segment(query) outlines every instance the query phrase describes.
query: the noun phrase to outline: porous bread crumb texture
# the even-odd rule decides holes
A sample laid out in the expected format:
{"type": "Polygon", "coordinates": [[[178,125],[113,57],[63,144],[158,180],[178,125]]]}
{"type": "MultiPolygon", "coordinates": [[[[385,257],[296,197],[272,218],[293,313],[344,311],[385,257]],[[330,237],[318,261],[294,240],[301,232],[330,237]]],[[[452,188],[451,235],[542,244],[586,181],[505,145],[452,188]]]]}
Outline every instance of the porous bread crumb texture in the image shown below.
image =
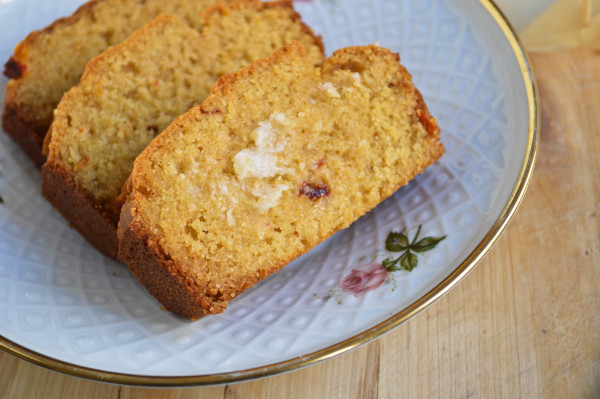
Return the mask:
{"type": "MultiPolygon", "coordinates": [[[[346,48],[338,51],[320,68],[315,68],[303,54],[302,47],[293,44],[244,70],[222,78],[202,105],[179,118],[145,150],[136,161],[128,188],[129,198],[121,220],[121,236],[137,229],[138,237],[146,236],[154,251],[162,251],[173,274],[192,285],[200,303],[211,302],[204,312],[222,311],[229,300],[262,278],[272,273],[366,213],[440,157],[443,152],[437,124],[426,108],[407,71],[399,64],[397,55],[375,46],[346,48]],[[242,153],[261,150],[272,159],[269,173],[253,173],[236,163],[242,153]],[[259,134],[267,126],[270,134],[259,134]],[[267,198],[269,206],[260,203],[267,198]]],[[[193,309],[188,314],[202,315],[202,310],[193,309]]],[[[165,303],[177,298],[157,298],[165,303]]]]}
{"type": "Polygon", "coordinates": [[[5,112],[16,112],[22,123],[29,126],[39,135],[43,137],[51,124],[54,110],[64,93],[78,82],[88,61],[100,54],[108,48],[119,43],[157,16],[164,13],[171,13],[183,18],[194,27],[200,28],[202,24],[200,14],[205,8],[228,0],[94,0],[85,4],[70,17],[60,19],[45,29],[33,32],[25,39],[17,45],[11,60],[24,67],[23,76],[17,79],[11,79],[7,85],[5,112]]]}
{"type": "Polygon", "coordinates": [[[238,70],[257,58],[269,56],[277,49],[294,40],[304,43],[310,50],[311,62],[320,63],[323,59],[320,40],[303,24],[288,2],[248,2],[216,6],[206,11],[200,18],[205,22],[199,32],[174,16],[164,15],[159,17],[124,43],[111,49],[90,63],[79,85],[70,90],[59,104],[51,130],[49,162],[60,164],[82,189],[114,212],[113,203],[131,169],[135,158],[153,138],[178,116],[199,103],[208,95],[216,80],[225,73],[238,70]]]}

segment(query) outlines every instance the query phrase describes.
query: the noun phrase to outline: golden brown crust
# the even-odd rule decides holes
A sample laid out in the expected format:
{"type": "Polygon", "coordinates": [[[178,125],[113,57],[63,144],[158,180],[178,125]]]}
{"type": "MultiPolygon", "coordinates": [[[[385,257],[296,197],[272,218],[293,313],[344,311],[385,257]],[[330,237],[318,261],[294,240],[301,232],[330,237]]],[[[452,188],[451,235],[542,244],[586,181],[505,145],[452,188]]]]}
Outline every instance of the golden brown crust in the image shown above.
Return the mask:
{"type": "Polygon", "coordinates": [[[147,290],[154,297],[169,311],[192,320],[196,320],[206,315],[222,313],[228,305],[229,301],[278,270],[293,259],[288,260],[272,270],[263,270],[251,278],[245,278],[238,282],[236,289],[221,289],[217,291],[208,290],[204,287],[200,287],[182,271],[182,267],[169,257],[154,238],[135,217],[130,196],[133,185],[130,178],[124,185],[120,198],[126,198],[125,202],[121,209],[121,214],[118,226],[119,249],[117,259],[126,264],[134,275],[147,290]]]}
{"type": "MultiPolygon", "coordinates": [[[[125,227],[120,240],[119,260],[130,265],[130,270],[140,281],[154,297],[158,298],[167,310],[193,320],[197,319],[209,313],[219,313],[223,311],[226,305],[220,306],[217,302],[209,306],[207,300],[196,292],[185,277],[176,268],[172,267],[172,263],[149,237],[143,234],[142,229],[131,223],[125,227]]],[[[128,211],[125,206],[122,211],[128,211]]]]}
{"type": "Polygon", "coordinates": [[[48,161],[42,168],[42,194],[69,222],[71,226],[78,230],[87,241],[105,255],[115,259],[118,249],[118,240],[116,232],[118,217],[116,210],[112,212],[100,204],[76,184],[72,176],[58,165],[48,161]]]}
{"type": "Polygon", "coordinates": [[[92,11],[95,6],[100,3],[107,0],[91,0],[81,6],[70,16],[57,19],[51,24],[43,29],[33,31],[15,47],[14,53],[10,59],[20,64],[25,66],[24,73],[16,79],[26,76],[27,71],[26,67],[29,57],[29,48],[41,35],[50,33],[58,26],[62,26],[75,24],[83,17],[92,11]]]}
{"type": "Polygon", "coordinates": [[[107,0],[90,0],[79,7],[74,13],[69,16],[60,18],[56,20],[46,27],[42,29],[31,32],[24,40],[19,43],[15,49],[13,58],[20,62],[25,61],[26,63],[28,56],[28,46],[35,42],[40,35],[50,33],[58,26],[62,26],[75,24],[83,17],[92,11],[96,5],[107,0]]]}
{"type": "MultiPolygon", "coordinates": [[[[430,112],[426,104],[420,91],[413,85],[412,82],[403,81],[395,82],[391,85],[402,85],[405,89],[409,90],[416,99],[415,108],[416,115],[420,123],[423,125],[429,136],[430,150],[430,156],[434,159],[439,159],[444,153],[444,147],[440,140],[440,129],[436,119],[430,112]]],[[[388,49],[372,45],[368,46],[373,55],[380,56],[392,55],[396,62],[400,62],[400,57],[398,53],[394,53],[388,49]]],[[[360,53],[365,46],[353,46],[336,51],[329,60],[334,59],[339,51],[340,54],[355,54],[360,53]]],[[[343,64],[337,65],[327,65],[323,68],[343,68],[353,69],[353,66],[343,64]]],[[[398,64],[398,67],[401,71],[403,75],[410,76],[410,74],[403,65],[398,64]]]]}
{"type": "MultiPolygon", "coordinates": [[[[144,227],[134,216],[134,212],[131,206],[131,201],[127,201],[121,210],[121,215],[119,223],[119,250],[118,259],[128,265],[131,271],[145,288],[169,311],[192,320],[196,320],[206,315],[222,313],[226,308],[230,300],[270,275],[280,268],[260,272],[252,278],[246,278],[239,282],[235,290],[228,289],[215,292],[208,292],[183,273],[180,266],[166,254],[155,239],[148,233],[144,227]]],[[[133,188],[130,184],[125,183],[124,190],[133,188]]]]}
{"type": "MultiPolygon", "coordinates": [[[[127,264],[134,275],[147,290],[169,311],[192,320],[196,320],[206,315],[222,313],[226,308],[230,300],[270,275],[278,269],[261,273],[253,279],[246,279],[240,283],[239,289],[223,291],[214,296],[199,289],[192,280],[185,276],[173,260],[168,258],[155,240],[153,240],[143,227],[138,224],[134,219],[129,217],[130,223],[120,229],[120,243],[118,260],[127,264]]],[[[124,205],[123,212],[129,212],[128,208],[124,205]]],[[[129,219],[122,214],[121,220],[129,219]]]]}
{"type": "Polygon", "coordinates": [[[437,121],[430,112],[426,104],[420,91],[418,91],[414,86],[410,89],[413,91],[416,98],[415,111],[420,123],[423,125],[428,134],[428,137],[430,153],[431,158],[438,159],[444,154],[444,147],[440,140],[440,129],[437,121]]]}

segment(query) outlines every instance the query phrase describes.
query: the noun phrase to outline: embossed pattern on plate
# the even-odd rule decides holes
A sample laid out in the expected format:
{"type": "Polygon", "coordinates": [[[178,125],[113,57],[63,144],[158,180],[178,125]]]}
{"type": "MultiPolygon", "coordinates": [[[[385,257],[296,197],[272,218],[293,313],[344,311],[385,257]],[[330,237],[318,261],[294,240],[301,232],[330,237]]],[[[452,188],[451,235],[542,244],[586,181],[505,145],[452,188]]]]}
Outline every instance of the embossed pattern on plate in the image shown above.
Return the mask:
{"type": "MultiPolygon", "coordinates": [[[[512,194],[526,152],[529,115],[523,79],[513,51],[499,27],[479,2],[471,0],[339,0],[296,3],[306,22],[323,35],[328,54],[341,47],[377,42],[399,53],[441,127],[447,154],[418,178],[348,228],[233,301],[227,312],[191,323],[159,310],[161,305],[154,301],[129,273],[126,267],[95,252],[40,196],[40,173],[6,134],[0,134],[0,191],[5,203],[0,208],[0,335],[9,341],[59,361],[110,372],[152,376],[194,376],[236,372],[283,362],[329,347],[368,330],[403,310],[437,285],[464,261],[495,223],[512,194]],[[362,258],[380,250],[390,230],[413,230],[422,223],[424,235],[447,235],[447,239],[423,257],[414,272],[395,272],[395,288],[385,285],[358,298],[347,294],[341,304],[316,298],[334,288],[362,258]]],[[[69,13],[82,2],[74,0],[53,1],[19,0],[0,7],[1,26],[0,60],[8,60],[13,46],[31,30],[42,27],[57,17],[69,13]]],[[[3,103],[6,78],[1,78],[0,99],[3,103]]]]}

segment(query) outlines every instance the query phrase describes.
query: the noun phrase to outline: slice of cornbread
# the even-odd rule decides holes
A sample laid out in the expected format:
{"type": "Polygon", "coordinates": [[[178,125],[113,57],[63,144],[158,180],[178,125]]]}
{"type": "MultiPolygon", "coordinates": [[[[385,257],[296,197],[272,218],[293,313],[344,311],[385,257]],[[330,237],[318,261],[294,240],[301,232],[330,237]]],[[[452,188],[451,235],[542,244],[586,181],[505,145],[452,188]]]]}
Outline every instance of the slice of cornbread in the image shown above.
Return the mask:
{"type": "Polygon", "coordinates": [[[60,19],[44,29],[33,32],[17,45],[12,56],[5,65],[4,74],[10,79],[7,85],[5,102],[2,120],[4,130],[20,144],[28,155],[40,166],[46,161],[42,153],[42,142],[52,121],[53,112],[64,93],[78,82],[88,62],[111,46],[119,43],[160,14],[169,13],[180,16],[193,26],[199,29],[202,23],[199,15],[206,7],[232,0],[92,0],[82,6],[70,17],[60,19]]]}
{"type": "Polygon", "coordinates": [[[133,171],[123,189],[125,200],[119,224],[119,257],[147,289],[170,311],[191,319],[224,311],[231,299],[362,216],[438,159],[444,152],[437,123],[427,109],[409,74],[399,63],[398,55],[376,46],[354,47],[339,50],[320,67],[315,67],[301,46],[294,43],[238,72],[221,78],[203,103],[177,119],[143,151],[134,164],[133,171]]]}
{"type": "Polygon", "coordinates": [[[199,32],[175,16],[161,15],[124,42],[110,49],[90,62],[80,82],[65,95],[58,106],[47,139],[49,146],[48,160],[42,169],[42,193],[87,240],[107,256],[115,257],[118,249],[117,228],[119,213],[115,201],[125,180],[130,173],[135,158],[151,140],[177,117],[202,101],[209,93],[216,80],[225,73],[236,71],[257,58],[269,56],[277,49],[295,40],[304,43],[309,49],[311,63],[320,64],[323,60],[321,41],[302,23],[289,2],[271,2],[250,1],[215,6],[202,13],[203,25],[199,32]]]}

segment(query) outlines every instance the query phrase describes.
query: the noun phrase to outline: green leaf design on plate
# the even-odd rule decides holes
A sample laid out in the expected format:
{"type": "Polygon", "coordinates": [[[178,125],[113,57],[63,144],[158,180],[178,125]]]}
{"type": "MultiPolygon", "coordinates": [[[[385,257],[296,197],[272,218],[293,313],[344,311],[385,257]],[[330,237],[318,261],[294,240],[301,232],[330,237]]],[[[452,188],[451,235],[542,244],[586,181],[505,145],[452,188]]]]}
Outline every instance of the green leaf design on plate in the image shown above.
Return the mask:
{"type": "Polygon", "coordinates": [[[402,256],[400,262],[402,269],[409,271],[409,272],[413,270],[418,264],[418,256],[410,251],[406,251],[402,256]]]}
{"type": "Polygon", "coordinates": [[[420,253],[426,252],[436,247],[438,244],[440,242],[446,238],[446,236],[440,237],[433,237],[429,236],[431,237],[426,237],[422,239],[410,247],[414,251],[420,253]]]}
{"type": "Polygon", "coordinates": [[[398,258],[389,257],[382,262],[383,267],[390,272],[401,270],[411,271],[418,266],[418,258],[417,253],[424,253],[436,247],[447,236],[439,237],[434,237],[430,236],[418,240],[423,225],[419,225],[416,233],[411,242],[405,233],[399,232],[390,232],[386,238],[385,247],[387,251],[394,252],[403,252],[398,258]]]}
{"type": "Polygon", "coordinates": [[[386,250],[393,252],[398,252],[406,250],[409,246],[409,242],[408,238],[404,233],[390,232],[386,240],[385,245],[386,250]]]}

